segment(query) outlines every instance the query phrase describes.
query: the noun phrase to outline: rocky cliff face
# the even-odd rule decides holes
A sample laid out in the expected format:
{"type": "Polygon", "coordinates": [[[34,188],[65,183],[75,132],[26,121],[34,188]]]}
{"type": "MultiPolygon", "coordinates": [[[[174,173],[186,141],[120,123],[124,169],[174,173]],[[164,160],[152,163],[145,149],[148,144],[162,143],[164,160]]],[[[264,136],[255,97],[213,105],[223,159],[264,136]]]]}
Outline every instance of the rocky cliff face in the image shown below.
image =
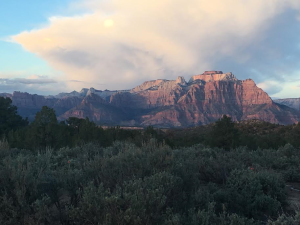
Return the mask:
{"type": "Polygon", "coordinates": [[[89,95],[84,98],[79,105],[66,112],[60,116],[59,117],[60,120],[65,120],[69,118],[70,117],[76,117],[85,119],[87,117],[92,120],[97,122],[101,121],[102,124],[106,124],[117,125],[121,123],[123,121],[128,119],[125,113],[120,109],[116,108],[104,100],[104,99],[97,95],[93,93],[89,93],[89,95]]]}
{"type": "Polygon", "coordinates": [[[53,107],[55,100],[54,98],[45,98],[44,96],[33,94],[35,95],[28,94],[30,93],[14,92],[12,98],[13,104],[17,105],[19,107],[33,107],[31,108],[46,106],[53,107]]]}
{"type": "Polygon", "coordinates": [[[178,127],[191,126],[210,123],[215,121],[220,118],[225,114],[237,121],[249,119],[258,119],[268,121],[274,123],[286,124],[295,123],[299,120],[299,112],[288,107],[274,103],[268,95],[261,89],[257,87],[253,80],[249,79],[243,81],[239,80],[231,73],[224,73],[221,71],[206,71],[202,74],[194,76],[187,83],[183,77],[179,77],[175,80],[166,80],[162,79],[144,82],[144,83],[130,90],[116,91],[88,89],[84,89],[80,92],[64,93],[52,98],[46,98],[42,96],[32,95],[17,92],[13,94],[13,103],[19,107],[23,108],[37,108],[46,105],[55,108],[61,120],[73,116],[83,118],[87,117],[101,124],[139,125],[146,126],[150,125],[164,127],[178,127]]]}
{"type": "Polygon", "coordinates": [[[39,95],[19,92],[14,92],[12,95],[11,100],[12,98],[12,103],[18,107],[18,113],[24,117],[28,117],[30,121],[34,120],[35,114],[39,111],[40,111],[43,106],[47,106],[53,108],[56,112],[57,115],[64,113],[69,110],[76,106],[81,102],[81,98],[72,96],[71,94],[69,97],[58,98],[52,97],[47,96],[47,97],[39,95]]]}
{"type": "Polygon", "coordinates": [[[136,119],[143,125],[166,126],[176,127],[179,126],[190,126],[210,123],[220,118],[224,114],[231,116],[233,120],[259,119],[275,123],[286,124],[298,122],[298,114],[294,111],[290,109],[282,107],[274,103],[268,95],[261,89],[257,87],[253,80],[249,79],[242,81],[238,80],[232,73],[222,73],[222,71],[207,71],[200,75],[193,76],[187,84],[182,78],[178,78],[176,81],[160,80],[146,82],[136,88],[132,89],[130,93],[121,93],[111,96],[110,102],[116,106],[124,108],[138,108],[149,109],[136,119]]]}
{"type": "Polygon", "coordinates": [[[82,99],[79,97],[73,96],[71,97],[66,97],[59,99],[57,99],[53,107],[57,115],[60,115],[75,107],[81,103],[82,99]]]}
{"type": "Polygon", "coordinates": [[[131,108],[148,109],[166,106],[172,105],[176,104],[180,97],[184,92],[184,85],[182,85],[182,80],[178,81],[179,77],[176,81],[163,80],[149,81],[145,82],[141,85],[134,88],[129,92],[120,92],[111,96],[110,99],[110,103],[115,106],[125,108],[131,108]]]}
{"type": "Polygon", "coordinates": [[[43,96],[34,94],[34,95],[28,93],[24,93],[15,91],[12,96],[12,103],[18,107],[18,113],[24,117],[28,117],[30,121],[34,119],[36,112],[38,112],[43,106],[47,106],[53,108],[54,105],[56,101],[56,99],[52,98],[46,98],[43,96]]]}

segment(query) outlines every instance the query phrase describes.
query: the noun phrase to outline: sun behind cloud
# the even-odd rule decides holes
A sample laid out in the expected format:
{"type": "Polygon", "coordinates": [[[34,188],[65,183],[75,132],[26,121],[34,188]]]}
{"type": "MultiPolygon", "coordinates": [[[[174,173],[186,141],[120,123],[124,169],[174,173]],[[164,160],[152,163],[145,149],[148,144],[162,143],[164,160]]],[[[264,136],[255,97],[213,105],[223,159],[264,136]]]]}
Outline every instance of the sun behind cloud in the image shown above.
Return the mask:
{"type": "Polygon", "coordinates": [[[48,42],[52,42],[52,39],[50,38],[44,38],[44,41],[48,42]]]}
{"type": "Polygon", "coordinates": [[[114,26],[114,20],[112,19],[106,19],[103,24],[105,28],[106,27],[109,28],[114,26]]]}

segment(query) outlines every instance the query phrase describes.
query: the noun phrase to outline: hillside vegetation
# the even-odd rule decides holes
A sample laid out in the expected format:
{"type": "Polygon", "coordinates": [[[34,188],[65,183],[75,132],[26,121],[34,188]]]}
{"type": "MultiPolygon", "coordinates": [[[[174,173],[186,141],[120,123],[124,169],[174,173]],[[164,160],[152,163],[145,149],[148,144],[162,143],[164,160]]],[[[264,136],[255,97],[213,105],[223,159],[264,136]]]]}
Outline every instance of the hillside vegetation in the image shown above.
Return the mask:
{"type": "Polygon", "coordinates": [[[36,114],[35,120],[31,124],[17,116],[15,107],[8,111],[11,106],[9,100],[7,106],[0,109],[9,118],[0,122],[3,139],[0,144],[0,224],[120,224],[216,224],[231,225],[266,224],[270,225],[289,224],[293,225],[300,224],[300,215],[297,211],[297,189],[300,179],[299,125],[282,126],[256,121],[246,122],[237,124],[232,122],[230,118],[225,116],[215,123],[208,126],[179,130],[157,130],[151,126],[143,130],[125,130],[118,127],[103,129],[87,119],[70,118],[65,122],[57,122],[54,110],[46,107],[36,114]]]}

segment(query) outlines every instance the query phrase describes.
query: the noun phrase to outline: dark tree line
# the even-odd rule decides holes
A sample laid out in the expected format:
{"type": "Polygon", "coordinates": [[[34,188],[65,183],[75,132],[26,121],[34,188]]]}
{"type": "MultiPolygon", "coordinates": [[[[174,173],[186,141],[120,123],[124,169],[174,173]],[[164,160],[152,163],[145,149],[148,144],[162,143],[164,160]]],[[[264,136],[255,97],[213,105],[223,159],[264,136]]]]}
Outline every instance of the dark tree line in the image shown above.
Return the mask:
{"type": "Polygon", "coordinates": [[[12,100],[9,98],[0,97],[0,137],[2,137],[6,134],[11,130],[14,130],[20,127],[25,126],[28,124],[27,118],[26,120],[22,119],[22,117],[17,114],[17,107],[12,105],[12,100]]]}
{"type": "Polygon", "coordinates": [[[250,149],[255,150],[259,148],[278,148],[289,143],[296,147],[300,147],[300,124],[294,125],[283,126],[260,121],[255,121],[252,123],[234,123],[230,117],[224,116],[213,124],[193,128],[179,129],[170,129],[163,131],[150,126],[142,130],[129,130],[121,129],[118,126],[104,129],[88,119],[81,119],[72,117],[65,121],[58,122],[54,110],[45,106],[37,113],[33,122],[29,125],[27,120],[22,119],[17,113],[17,108],[11,104],[11,99],[0,97],[0,133],[2,138],[6,138],[11,147],[31,149],[36,149],[50,147],[58,148],[67,146],[72,147],[91,142],[99,144],[104,147],[110,146],[117,140],[122,141],[126,140],[134,143],[138,146],[141,146],[151,138],[155,138],[161,143],[165,143],[174,148],[192,146],[200,143],[212,147],[218,147],[227,150],[241,146],[246,146],[250,149]]]}
{"type": "Polygon", "coordinates": [[[156,137],[159,139],[157,132],[153,127],[147,127],[144,131],[136,130],[128,130],[120,129],[120,127],[112,127],[104,130],[102,127],[98,126],[87,118],[83,119],[71,117],[65,121],[58,122],[55,112],[52,108],[45,106],[37,113],[33,122],[29,126],[27,120],[23,120],[20,116],[16,114],[16,107],[13,106],[14,111],[13,115],[10,111],[0,111],[0,113],[12,115],[10,117],[18,119],[3,119],[1,132],[2,136],[6,138],[10,146],[14,148],[21,148],[34,150],[46,148],[46,147],[59,148],[68,146],[71,147],[79,146],[86,143],[92,142],[105,147],[111,145],[116,141],[129,140],[140,146],[151,137],[156,137]]]}
{"type": "Polygon", "coordinates": [[[261,148],[267,149],[272,148],[276,149],[285,145],[290,144],[296,147],[300,147],[300,124],[286,125],[286,126],[260,121],[245,121],[237,123],[232,121],[231,118],[225,115],[213,124],[191,128],[179,129],[169,129],[163,134],[167,144],[173,147],[177,147],[192,146],[200,143],[212,147],[219,147],[228,150],[231,148],[235,148],[239,146],[247,146],[249,149],[254,150],[261,148]]]}

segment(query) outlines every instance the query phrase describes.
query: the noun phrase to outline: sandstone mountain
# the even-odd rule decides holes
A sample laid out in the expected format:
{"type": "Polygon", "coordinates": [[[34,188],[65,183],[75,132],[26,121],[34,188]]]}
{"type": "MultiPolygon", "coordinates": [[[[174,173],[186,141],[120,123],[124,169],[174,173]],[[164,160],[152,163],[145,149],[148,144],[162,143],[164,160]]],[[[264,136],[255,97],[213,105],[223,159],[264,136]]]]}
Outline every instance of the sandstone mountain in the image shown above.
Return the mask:
{"type": "Polygon", "coordinates": [[[146,126],[151,125],[159,127],[185,127],[211,123],[222,117],[223,113],[233,118],[233,120],[238,121],[252,119],[258,119],[274,123],[285,124],[297,123],[299,119],[299,111],[286,106],[275,103],[271,99],[263,90],[257,87],[253,80],[249,79],[245,80],[239,80],[231,73],[224,73],[221,71],[207,71],[202,74],[193,76],[187,83],[183,77],[179,77],[175,80],[168,80],[160,79],[146,82],[130,90],[112,91],[107,90],[101,91],[93,88],[87,89],[83,89],[79,92],[74,91],[70,93],[62,93],[55,96],[47,96],[31,95],[27,93],[14,92],[12,96],[13,103],[17,106],[22,116],[26,116],[32,119],[35,113],[44,105],[54,108],[60,120],[64,120],[72,116],[83,118],[87,117],[99,124],[137,126],[146,126]]]}

